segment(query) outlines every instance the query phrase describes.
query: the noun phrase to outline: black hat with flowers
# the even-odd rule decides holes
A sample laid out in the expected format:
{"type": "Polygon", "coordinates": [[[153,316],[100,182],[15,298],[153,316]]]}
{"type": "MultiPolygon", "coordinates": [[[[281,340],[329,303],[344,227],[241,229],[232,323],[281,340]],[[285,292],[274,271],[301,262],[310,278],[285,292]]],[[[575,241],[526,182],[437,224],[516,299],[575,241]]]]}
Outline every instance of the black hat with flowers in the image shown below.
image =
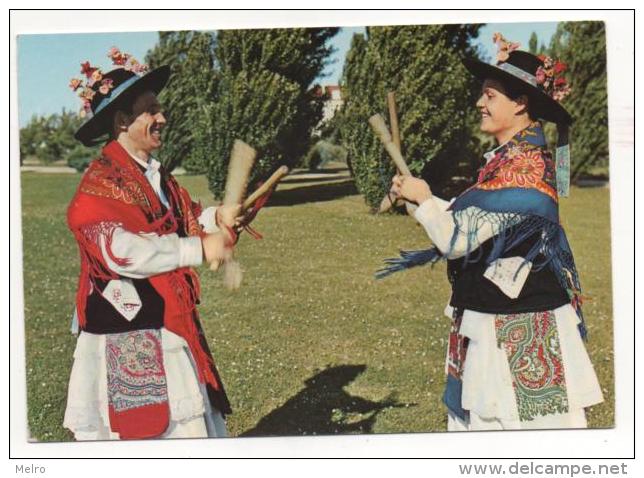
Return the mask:
{"type": "Polygon", "coordinates": [[[85,76],[85,80],[74,77],[70,82],[70,88],[77,92],[83,104],[80,112],[80,116],[88,118],[76,132],[74,137],[88,147],[101,141],[102,137],[111,132],[113,114],[119,110],[129,110],[134,99],[140,94],[146,91],[151,91],[158,94],[166,84],[170,75],[170,66],[162,66],[151,71],[145,64],[140,63],[132,56],[114,47],[107,53],[116,68],[104,74],[100,68],[92,67],[89,62],[81,63],[81,74],[85,76]]]}
{"type": "Polygon", "coordinates": [[[494,65],[471,59],[464,60],[464,64],[471,73],[482,81],[486,79],[496,79],[507,85],[513,90],[527,95],[531,104],[531,109],[541,119],[563,125],[572,125],[572,117],[559,102],[569,94],[570,89],[563,75],[567,68],[566,64],[544,55],[534,55],[527,52],[518,50],[519,43],[509,42],[499,33],[494,33],[493,40],[497,47],[497,63],[494,65]]]}

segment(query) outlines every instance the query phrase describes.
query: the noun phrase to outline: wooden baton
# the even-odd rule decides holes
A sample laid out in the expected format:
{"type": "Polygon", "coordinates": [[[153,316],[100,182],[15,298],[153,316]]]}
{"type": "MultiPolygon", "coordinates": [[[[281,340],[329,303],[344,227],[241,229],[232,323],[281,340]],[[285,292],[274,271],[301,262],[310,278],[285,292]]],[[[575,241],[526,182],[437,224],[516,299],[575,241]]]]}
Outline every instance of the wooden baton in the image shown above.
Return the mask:
{"type": "Polygon", "coordinates": [[[376,114],[367,119],[374,132],[383,144],[387,152],[395,164],[401,175],[411,176],[411,173],[398,147],[393,142],[392,137],[388,130],[384,120],[381,115],[376,114]]]}
{"type": "Polygon", "coordinates": [[[223,203],[225,205],[241,203],[246,192],[249,177],[257,154],[256,150],[244,142],[238,139],[234,141],[228,168],[228,172],[223,203]]]}
{"type": "Polygon", "coordinates": [[[242,205],[242,213],[252,207],[255,202],[272,188],[285,176],[289,173],[289,168],[283,165],[279,168],[257,189],[250,195],[245,200],[242,205]]]}
{"type": "MultiPolygon", "coordinates": [[[[387,93],[387,103],[391,128],[392,141],[401,152],[401,144],[396,104],[395,99],[395,91],[391,91],[387,93]]],[[[387,193],[382,199],[378,209],[378,213],[382,213],[386,212],[399,203],[397,199],[393,204],[389,194],[387,193]]]]}
{"type": "Polygon", "coordinates": [[[392,140],[399,150],[402,151],[397,111],[395,99],[395,92],[392,91],[387,93],[387,102],[389,114],[391,129],[392,140]]]}

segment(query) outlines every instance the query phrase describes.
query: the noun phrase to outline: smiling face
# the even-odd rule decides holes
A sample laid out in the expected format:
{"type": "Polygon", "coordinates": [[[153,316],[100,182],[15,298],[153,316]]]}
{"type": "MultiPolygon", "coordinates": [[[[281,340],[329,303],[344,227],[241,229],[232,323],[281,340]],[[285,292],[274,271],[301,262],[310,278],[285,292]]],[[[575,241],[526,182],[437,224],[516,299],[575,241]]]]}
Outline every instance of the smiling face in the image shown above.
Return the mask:
{"type": "Polygon", "coordinates": [[[529,118],[527,112],[527,99],[523,96],[513,100],[507,96],[506,90],[502,84],[495,80],[487,79],[483,84],[481,96],[477,102],[476,105],[481,115],[481,122],[480,127],[481,131],[493,135],[501,142],[509,135],[512,136],[519,130],[524,128],[527,122],[529,125],[529,118]]]}
{"type": "Polygon", "coordinates": [[[144,152],[148,154],[157,149],[161,146],[161,132],[166,123],[166,121],[156,96],[153,92],[148,91],[138,96],[134,102],[132,109],[132,115],[133,121],[128,125],[126,133],[128,142],[133,149],[139,152],[144,152]]]}

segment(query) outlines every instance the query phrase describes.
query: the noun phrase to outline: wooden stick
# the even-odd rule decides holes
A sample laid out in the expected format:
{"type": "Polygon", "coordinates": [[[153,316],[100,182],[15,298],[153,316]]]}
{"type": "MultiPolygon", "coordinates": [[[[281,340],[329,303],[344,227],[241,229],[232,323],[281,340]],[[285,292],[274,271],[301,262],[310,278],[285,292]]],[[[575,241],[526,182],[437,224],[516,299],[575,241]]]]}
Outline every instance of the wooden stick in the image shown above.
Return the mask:
{"type": "MultiPolygon", "coordinates": [[[[395,92],[392,91],[387,93],[387,103],[389,114],[391,128],[392,140],[399,150],[401,151],[401,144],[396,104],[395,99],[395,92]]],[[[382,213],[386,212],[395,206],[400,204],[401,200],[396,200],[393,204],[389,194],[386,194],[381,201],[378,209],[378,213],[382,213]]]]}
{"type": "Polygon", "coordinates": [[[386,150],[396,166],[398,170],[402,175],[411,176],[411,173],[398,147],[393,143],[392,138],[381,115],[377,114],[370,117],[368,121],[375,133],[383,144],[386,150]]]}
{"type": "Polygon", "coordinates": [[[229,164],[223,204],[237,204],[241,203],[245,195],[248,181],[257,154],[256,150],[247,144],[240,140],[235,140],[232,149],[229,164]]]}
{"type": "Polygon", "coordinates": [[[286,166],[281,166],[257,189],[245,200],[242,206],[242,212],[247,210],[261,197],[265,194],[285,176],[289,173],[289,168],[286,166]]]}
{"type": "Polygon", "coordinates": [[[392,139],[393,142],[400,151],[402,151],[401,144],[399,128],[397,111],[395,99],[395,92],[392,91],[387,94],[387,102],[390,120],[392,139]]]}

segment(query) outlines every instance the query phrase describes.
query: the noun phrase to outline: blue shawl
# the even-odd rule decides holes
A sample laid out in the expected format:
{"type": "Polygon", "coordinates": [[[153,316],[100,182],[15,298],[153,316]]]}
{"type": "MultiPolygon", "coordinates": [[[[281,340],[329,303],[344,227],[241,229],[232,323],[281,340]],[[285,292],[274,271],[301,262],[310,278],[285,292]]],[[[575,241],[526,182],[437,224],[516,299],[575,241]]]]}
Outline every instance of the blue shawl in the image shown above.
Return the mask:
{"type": "MultiPolygon", "coordinates": [[[[581,309],[581,288],[571,249],[559,219],[555,161],[547,150],[547,144],[540,123],[536,122],[515,135],[509,142],[495,150],[494,156],[480,172],[476,183],[454,200],[449,209],[452,213],[456,228],[451,240],[450,251],[454,246],[459,233],[465,233],[467,238],[466,262],[475,262],[483,259],[489,264],[501,257],[505,252],[539,232],[541,237],[526,255],[524,263],[532,262],[534,271],[549,266],[568,295],[581,321],[578,327],[583,338],[587,337],[581,309]],[[492,223],[494,234],[492,251],[484,259],[475,234],[484,222],[492,223]]],[[[424,250],[401,251],[400,257],[385,260],[386,266],[376,273],[376,278],[380,279],[398,271],[421,265],[432,264],[445,257],[437,247],[424,250]]]]}

